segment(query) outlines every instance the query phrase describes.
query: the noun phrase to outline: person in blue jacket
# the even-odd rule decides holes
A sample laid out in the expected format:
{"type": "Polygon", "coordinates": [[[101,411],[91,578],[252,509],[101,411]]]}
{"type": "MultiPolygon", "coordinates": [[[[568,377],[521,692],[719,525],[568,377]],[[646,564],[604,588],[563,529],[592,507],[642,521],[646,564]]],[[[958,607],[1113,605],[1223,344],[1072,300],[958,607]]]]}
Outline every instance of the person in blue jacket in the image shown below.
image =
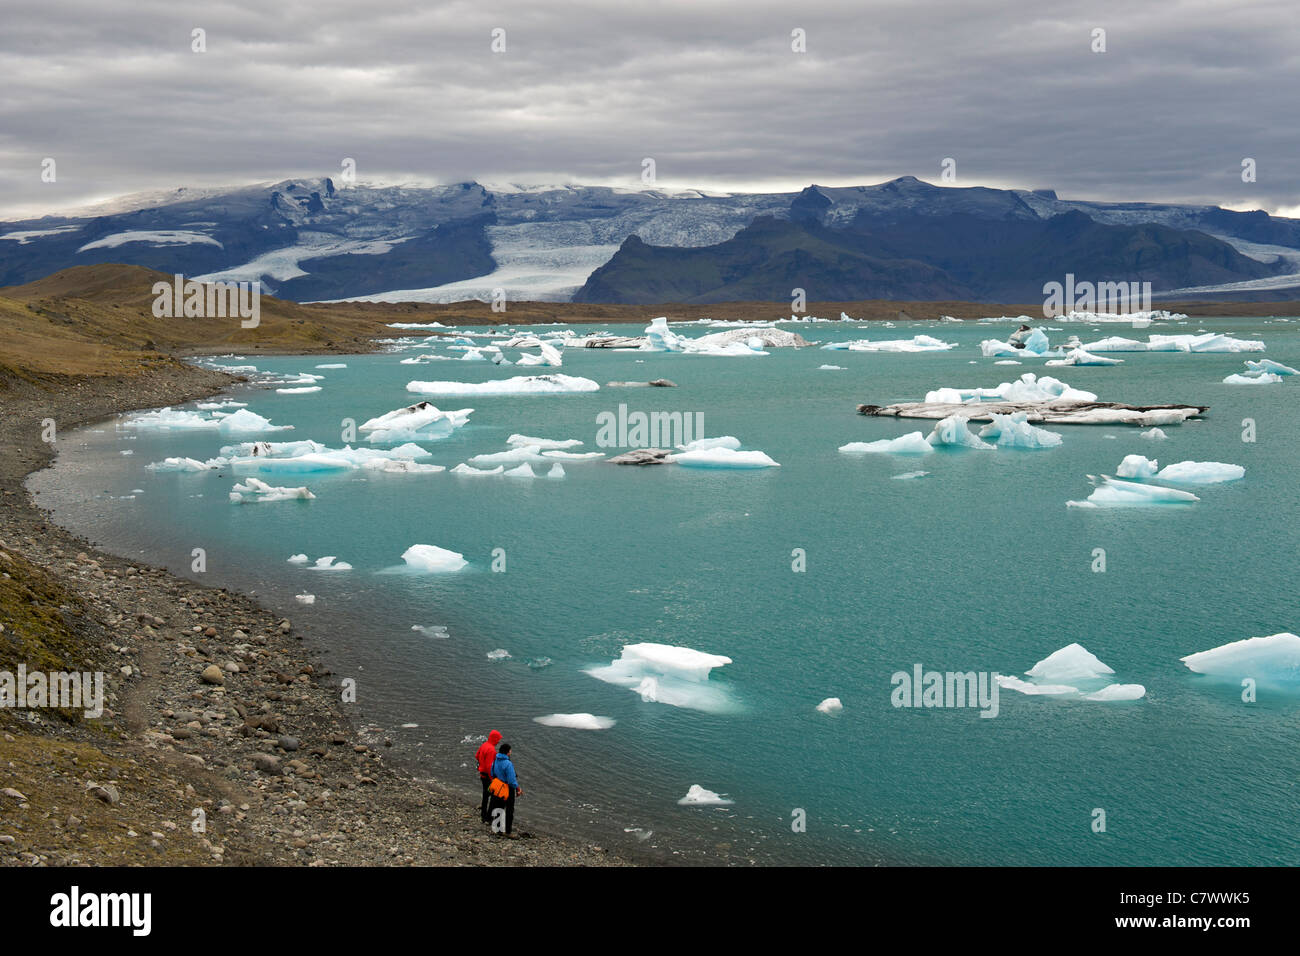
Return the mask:
{"type": "Polygon", "coordinates": [[[494,832],[501,832],[497,809],[504,810],[504,835],[510,838],[516,838],[512,831],[515,798],[523,793],[519,785],[513,763],[510,757],[511,745],[503,741],[498,747],[498,752],[493,764],[492,773],[493,777],[505,783],[508,788],[508,796],[504,797],[491,795],[488,813],[494,832]]]}

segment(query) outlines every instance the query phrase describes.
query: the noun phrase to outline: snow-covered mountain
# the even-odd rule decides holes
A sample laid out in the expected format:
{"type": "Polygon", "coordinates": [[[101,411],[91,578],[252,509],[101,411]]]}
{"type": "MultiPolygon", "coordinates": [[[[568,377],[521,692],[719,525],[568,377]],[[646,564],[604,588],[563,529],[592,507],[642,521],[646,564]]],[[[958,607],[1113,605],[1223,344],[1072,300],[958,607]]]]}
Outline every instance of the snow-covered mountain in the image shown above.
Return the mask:
{"type": "MultiPolygon", "coordinates": [[[[277,295],[299,301],[366,299],[389,301],[448,301],[489,297],[500,287],[511,300],[569,300],[586,287],[593,272],[609,263],[630,236],[650,247],[700,249],[726,243],[763,216],[840,233],[863,229],[907,231],[916,223],[944,219],[1033,224],[1072,212],[1109,225],[1153,224],[1215,236],[1262,268],[1244,268],[1226,260],[1209,285],[1253,291],[1300,286],[1300,221],[1207,206],[1069,201],[1047,191],[938,187],[905,177],[873,186],[834,188],[812,186],[796,194],[733,194],[579,186],[391,185],[343,184],[327,178],[157,194],[75,215],[0,223],[0,286],[24,283],[73,265],[118,261],[207,279],[260,280],[277,295]]],[[[622,293],[606,282],[610,297],[622,293]]]]}

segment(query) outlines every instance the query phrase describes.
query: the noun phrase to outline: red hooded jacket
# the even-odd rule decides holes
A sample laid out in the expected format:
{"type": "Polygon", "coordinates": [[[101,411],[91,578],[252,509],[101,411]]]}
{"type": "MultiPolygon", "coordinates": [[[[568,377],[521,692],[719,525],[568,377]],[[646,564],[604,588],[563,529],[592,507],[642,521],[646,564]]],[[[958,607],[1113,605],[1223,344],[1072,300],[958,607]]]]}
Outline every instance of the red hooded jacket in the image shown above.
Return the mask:
{"type": "Polygon", "coordinates": [[[496,754],[496,747],[502,738],[501,732],[492,729],[486,742],[480,746],[476,753],[477,766],[480,774],[491,774],[492,769],[496,754]]]}

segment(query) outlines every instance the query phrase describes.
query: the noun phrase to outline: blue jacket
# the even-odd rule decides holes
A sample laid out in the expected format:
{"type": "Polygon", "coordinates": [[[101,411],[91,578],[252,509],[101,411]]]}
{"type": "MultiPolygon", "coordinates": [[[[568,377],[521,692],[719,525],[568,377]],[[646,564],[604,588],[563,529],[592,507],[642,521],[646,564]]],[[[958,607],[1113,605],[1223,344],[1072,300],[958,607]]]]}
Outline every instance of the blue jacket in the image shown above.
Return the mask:
{"type": "Polygon", "coordinates": [[[513,789],[519,787],[514,767],[508,755],[498,753],[493,764],[493,775],[507,784],[513,789]]]}

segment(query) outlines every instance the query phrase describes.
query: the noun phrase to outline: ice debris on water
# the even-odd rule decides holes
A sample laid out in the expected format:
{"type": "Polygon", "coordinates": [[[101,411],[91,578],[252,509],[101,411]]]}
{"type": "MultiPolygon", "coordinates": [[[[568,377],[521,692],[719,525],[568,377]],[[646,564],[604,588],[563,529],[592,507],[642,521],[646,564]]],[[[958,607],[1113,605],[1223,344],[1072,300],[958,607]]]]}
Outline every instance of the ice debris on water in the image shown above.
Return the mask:
{"type": "Polygon", "coordinates": [[[679,805],[688,806],[725,806],[734,804],[734,800],[729,799],[718,793],[708,790],[698,784],[694,784],[689,787],[687,794],[677,801],[679,805]]]}

